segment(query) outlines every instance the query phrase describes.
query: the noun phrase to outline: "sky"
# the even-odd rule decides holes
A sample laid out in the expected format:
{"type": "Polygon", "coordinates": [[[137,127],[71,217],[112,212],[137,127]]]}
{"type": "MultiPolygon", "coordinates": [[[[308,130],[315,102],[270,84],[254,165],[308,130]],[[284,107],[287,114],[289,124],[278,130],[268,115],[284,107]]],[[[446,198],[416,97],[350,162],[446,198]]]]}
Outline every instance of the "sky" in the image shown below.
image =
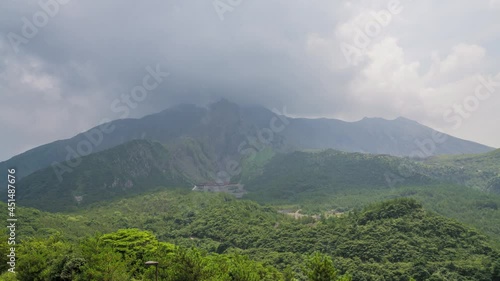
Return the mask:
{"type": "Polygon", "coordinates": [[[207,104],[223,98],[242,104],[262,105],[269,108],[286,108],[289,115],[306,117],[323,117],[354,121],[367,117],[395,118],[402,116],[455,136],[495,147],[500,147],[500,7],[500,0],[441,0],[332,1],[328,0],[215,0],[197,1],[163,0],[132,1],[128,0],[55,0],[25,1],[3,0],[0,5],[0,161],[40,145],[73,136],[104,121],[127,117],[136,118],[182,103],[207,104]]]}

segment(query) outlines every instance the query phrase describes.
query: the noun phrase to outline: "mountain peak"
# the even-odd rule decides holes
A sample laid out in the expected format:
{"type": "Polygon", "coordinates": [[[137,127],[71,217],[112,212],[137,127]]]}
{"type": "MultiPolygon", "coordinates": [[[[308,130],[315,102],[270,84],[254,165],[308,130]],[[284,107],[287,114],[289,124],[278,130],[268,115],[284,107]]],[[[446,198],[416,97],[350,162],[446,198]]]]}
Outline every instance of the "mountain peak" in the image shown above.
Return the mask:
{"type": "Polygon", "coordinates": [[[404,117],[400,116],[394,119],[388,119],[380,117],[365,117],[360,121],[367,121],[371,120],[376,121],[384,121],[389,122],[393,121],[398,122],[407,122],[418,123],[418,122],[411,119],[404,117]]]}
{"type": "Polygon", "coordinates": [[[412,120],[402,116],[400,116],[396,118],[395,117],[394,121],[414,121],[412,120]]]}
{"type": "MultiPolygon", "coordinates": [[[[222,153],[219,157],[225,157],[230,154],[240,155],[239,151],[248,144],[248,139],[264,139],[263,134],[284,147],[300,149],[325,149],[330,148],[350,152],[360,152],[406,156],[420,149],[414,141],[432,138],[432,129],[407,118],[401,117],[391,120],[380,118],[364,118],[357,122],[345,122],[335,119],[279,118],[271,111],[259,106],[242,107],[226,99],[220,99],[207,107],[185,104],[135,120],[120,120],[111,122],[116,128],[105,137],[101,143],[93,148],[94,153],[113,147],[131,140],[145,137],[164,143],[171,142],[180,137],[193,137],[213,145],[215,151],[222,153]]],[[[15,167],[19,168],[21,178],[52,163],[64,161],[68,154],[64,148],[69,146],[74,149],[83,141],[89,142],[88,135],[101,129],[97,127],[74,137],[35,148],[0,164],[0,168],[15,167]]],[[[447,142],[436,147],[432,154],[453,154],[482,153],[492,151],[490,147],[449,136],[447,142]]]]}
{"type": "Polygon", "coordinates": [[[230,108],[239,107],[237,104],[230,101],[225,98],[222,98],[217,101],[210,104],[209,107],[212,108],[227,108],[232,107],[230,108]]]}
{"type": "Polygon", "coordinates": [[[396,118],[392,121],[396,121],[411,122],[418,123],[418,122],[412,119],[407,118],[402,116],[400,116],[396,118]]]}

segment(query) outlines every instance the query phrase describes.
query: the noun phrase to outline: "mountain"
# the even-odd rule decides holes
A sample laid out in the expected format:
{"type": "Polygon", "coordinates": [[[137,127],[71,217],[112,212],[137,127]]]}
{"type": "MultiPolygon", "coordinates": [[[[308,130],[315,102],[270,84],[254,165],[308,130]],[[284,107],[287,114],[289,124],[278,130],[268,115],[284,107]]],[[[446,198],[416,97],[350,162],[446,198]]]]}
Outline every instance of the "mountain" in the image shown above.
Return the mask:
{"type": "MultiPolygon", "coordinates": [[[[208,109],[186,106],[192,109],[208,110],[190,129],[178,126],[178,131],[162,131],[161,116],[155,115],[141,128],[162,141],[137,139],[35,171],[19,181],[17,195],[20,224],[19,234],[41,238],[24,244],[16,255],[28,258],[32,249],[52,249],[52,243],[59,245],[54,256],[70,256],[64,249],[78,249],[83,237],[97,232],[109,232],[102,237],[125,237],[128,232],[142,236],[155,234],[159,241],[166,241],[188,248],[195,247],[211,253],[243,255],[279,270],[289,267],[300,274],[305,257],[317,251],[332,258],[340,272],[352,274],[355,280],[427,280],[495,280],[499,267],[494,263],[498,258],[500,199],[472,189],[441,183],[454,182],[451,171],[464,162],[469,170],[498,163],[499,150],[478,155],[440,156],[419,162],[396,156],[313,148],[306,151],[286,151],[290,145],[285,133],[274,136],[269,145],[253,146],[265,121],[227,102],[208,109]],[[193,182],[209,180],[215,177],[227,160],[240,159],[242,174],[235,177],[243,183],[248,192],[246,198],[267,204],[263,206],[249,200],[237,200],[227,194],[213,194],[190,191],[193,182]],[[428,212],[432,210],[481,229],[488,237],[456,221],[428,212]],[[360,209],[360,206],[390,198],[399,198],[360,209]],[[414,197],[423,201],[427,209],[414,200],[402,197],[414,197]],[[59,214],[45,213],[25,206],[51,212],[65,212],[59,214]],[[65,242],[57,240],[60,234],[70,239],[65,242]],[[239,153],[243,143],[243,149],[252,148],[249,153],[239,153]],[[146,234],[137,233],[133,228],[150,231],[146,234]],[[236,121],[226,116],[239,116],[236,121]],[[145,125],[159,122],[150,128],[145,125]],[[298,219],[291,219],[290,212],[298,219]]],[[[73,264],[65,260],[54,261],[41,254],[27,263],[20,262],[19,268],[33,268],[31,261],[55,272],[73,264]]],[[[165,260],[165,253],[131,252],[136,256],[131,263],[143,264],[145,260],[160,260],[166,264],[175,264],[186,259],[165,260]]],[[[98,259],[115,260],[109,252],[105,258],[87,248],[85,257],[70,257],[87,264],[82,270],[99,266],[98,259]]],[[[125,126],[120,133],[133,135],[134,127],[125,126]]],[[[133,273],[139,280],[148,274],[139,270],[133,273]]],[[[142,122],[143,118],[116,122],[142,122]]],[[[24,273],[31,278],[38,273],[24,273]]],[[[208,258],[206,264],[212,261],[222,259],[208,258]]]]}
{"type": "Polygon", "coordinates": [[[428,165],[430,173],[429,174],[458,183],[464,185],[478,189],[500,194],[500,149],[483,154],[457,155],[447,155],[432,157],[422,162],[427,165],[428,165]]]}
{"type": "Polygon", "coordinates": [[[178,149],[167,150],[161,144],[143,140],[136,140],[105,151],[82,157],[77,167],[70,169],[70,163],[64,162],[59,164],[60,169],[67,169],[63,179],[59,178],[57,173],[51,167],[40,170],[22,179],[18,185],[23,187],[17,191],[17,199],[23,205],[50,211],[60,211],[76,209],[97,202],[145,192],[158,186],[179,187],[190,187],[186,174],[187,169],[183,170],[178,169],[177,162],[179,154],[178,149]]]}
{"type": "Polygon", "coordinates": [[[251,198],[264,198],[270,200],[275,200],[279,199],[293,202],[306,195],[310,196],[315,193],[333,194],[347,190],[378,189],[388,189],[401,182],[408,186],[415,185],[425,185],[432,184],[439,181],[419,172],[419,165],[406,159],[387,155],[377,155],[358,153],[348,153],[330,149],[325,151],[313,152],[298,151],[286,154],[278,154],[263,164],[260,174],[254,174],[254,178],[249,178],[245,183],[246,188],[250,193],[251,198]],[[403,169],[415,171],[403,179],[403,169]]]}
{"type": "Polygon", "coordinates": [[[76,158],[105,150],[135,139],[146,139],[153,140],[163,143],[177,142],[179,138],[187,137],[195,139],[204,144],[204,148],[217,156],[216,164],[222,167],[225,159],[231,156],[238,158],[238,147],[247,135],[256,135],[256,129],[249,124],[243,123],[240,117],[238,106],[223,100],[206,108],[183,104],[140,119],[121,119],[95,127],[70,139],[58,141],[35,148],[14,157],[7,161],[0,163],[0,167],[17,167],[19,177],[23,177],[57,162],[68,161],[75,161],[76,158]]]}
{"type": "Polygon", "coordinates": [[[483,154],[463,155],[445,155],[433,157],[419,161],[387,155],[378,155],[362,153],[350,153],[330,149],[312,152],[298,151],[290,153],[270,154],[264,150],[255,156],[253,161],[245,160],[243,167],[243,172],[252,176],[242,177],[251,198],[269,199],[296,200],[307,194],[321,193],[330,194],[350,189],[359,190],[363,189],[392,188],[399,186],[422,186],[439,183],[467,186],[479,190],[500,194],[500,149],[483,154]]]}
{"type": "MultiPolygon", "coordinates": [[[[244,161],[241,179],[247,192],[244,198],[264,204],[279,206],[285,213],[302,215],[322,213],[326,210],[331,214],[336,214],[362,207],[372,203],[394,198],[415,198],[430,210],[473,226],[494,237],[500,237],[500,195],[490,193],[478,188],[471,188],[459,183],[455,177],[460,177],[451,169],[434,166],[404,158],[385,155],[375,155],[359,153],[349,153],[332,150],[309,152],[300,151],[284,154],[263,150],[250,159],[244,161]]],[[[484,157],[495,155],[495,153],[487,153],[484,157]]],[[[497,166],[500,162],[495,160],[497,166]]]]}
{"type": "MultiPolygon", "coordinates": [[[[231,178],[235,182],[240,182],[247,193],[244,197],[261,203],[282,206],[282,210],[300,210],[305,214],[317,214],[325,211],[342,212],[359,208],[371,203],[392,198],[411,197],[420,200],[429,209],[476,227],[489,234],[500,237],[500,197],[463,186],[456,185],[455,170],[412,161],[408,159],[393,156],[343,152],[330,149],[324,151],[279,153],[269,147],[241,161],[241,174],[231,178]]],[[[81,158],[81,163],[65,173],[62,182],[57,176],[57,172],[51,167],[40,170],[24,178],[19,182],[18,201],[22,206],[29,206],[48,211],[62,211],[81,210],[94,203],[107,204],[114,200],[160,189],[164,190],[179,189],[189,191],[196,184],[217,180],[218,167],[215,163],[215,156],[199,142],[191,138],[182,138],[177,141],[165,144],[143,140],[137,140],[81,158]]],[[[69,168],[71,163],[63,162],[59,166],[69,168]]],[[[484,157],[496,154],[488,153],[484,157]]]]}
{"type": "MultiPolygon", "coordinates": [[[[216,164],[217,154],[194,139],[185,137],[163,144],[146,140],[134,140],[116,147],[79,158],[77,163],[63,162],[51,167],[44,168],[21,179],[19,185],[23,187],[17,194],[19,200],[25,206],[35,207],[43,210],[58,211],[70,210],[100,201],[105,201],[133,194],[142,193],[158,187],[172,188],[181,187],[191,187],[198,183],[217,181],[218,166],[216,164]]],[[[331,149],[319,152],[306,152],[276,153],[270,147],[242,160],[242,172],[232,178],[233,183],[239,178],[253,196],[261,195],[271,200],[286,199],[299,196],[304,193],[320,190],[331,192],[348,189],[379,188],[387,188],[392,185],[391,176],[399,173],[400,166],[417,168],[418,164],[402,158],[392,156],[342,152],[331,149]]],[[[422,174],[416,173],[405,179],[405,185],[424,185],[436,181],[422,174]]]]}
{"type": "Polygon", "coordinates": [[[0,163],[0,169],[11,167],[17,168],[19,177],[23,177],[57,162],[74,161],[78,157],[101,151],[132,140],[145,138],[163,143],[173,142],[182,137],[192,138],[201,143],[216,156],[215,163],[221,169],[227,165],[228,159],[239,161],[243,154],[262,149],[267,146],[283,149],[323,149],[330,148],[350,152],[359,152],[400,156],[427,156],[445,154],[479,153],[491,151],[492,148],[446,135],[446,142],[435,141],[437,132],[414,121],[402,118],[391,120],[376,118],[366,118],[357,122],[348,122],[332,119],[310,119],[285,117],[262,107],[241,107],[226,100],[222,100],[207,107],[201,107],[193,105],[181,105],[138,119],[126,119],[118,120],[93,128],[70,139],[58,141],[35,148],[0,163]]]}
{"type": "Polygon", "coordinates": [[[449,154],[479,153],[491,151],[490,147],[446,135],[446,140],[441,143],[437,139],[435,130],[408,119],[400,117],[394,120],[387,120],[380,118],[365,118],[356,122],[348,122],[331,119],[305,119],[301,118],[291,119],[289,126],[284,130],[283,134],[290,144],[299,148],[322,149],[330,148],[350,152],[362,152],[376,154],[387,154],[396,156],[427,157],[432,155],[449,154]]]}

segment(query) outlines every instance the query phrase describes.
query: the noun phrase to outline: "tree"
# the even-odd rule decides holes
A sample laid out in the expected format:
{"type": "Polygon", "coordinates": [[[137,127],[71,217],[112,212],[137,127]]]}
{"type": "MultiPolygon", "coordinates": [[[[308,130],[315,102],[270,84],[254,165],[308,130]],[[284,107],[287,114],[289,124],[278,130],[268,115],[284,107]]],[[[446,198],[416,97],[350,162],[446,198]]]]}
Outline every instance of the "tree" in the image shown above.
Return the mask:
{"type": "Polygon", "coordinates": [[[499,259],[493,264],[492,271],[492,281],[500,281],[500,259],[499,259]]]}
{"type": "Polygon", "coordinates": [[[0,248],[0,253],[2,253],[0,256],[0,272],[4,272],[7,271],[10,266],[8,264],[10,258],[6,255],[10,253],[10,249],[11,247],[7,242],[8,240],[7,235],[1,235],[0,248]]]}
{"type": "Polygon", "coordinates": [[[121,253],[116,251],[112,246],[104,243],[97,237],[93,237],[86,240],[81,244],[80,248],[85,264],[80,267],[81,275],[75,280],[92,280],[115,281],[130,280],[130,275],[128,272],[128,265],[130,261],[127,256],[125,256],[121,253]]]}
{"type": "Polygon", "coordinates": [[[71,254],[71,245],[61,239],[60,235],[50,236],[50,239],[31,239],[23,241],[19,247],[19,254],[22,258],[19,259],[16,270],[17,278],[22,281],[53,280],[64,280],[61,276],[62,270],[67,259],[71,254]]]}
{"type": "Polygon", "coordinates": [[[284,270],[283,273],[283,277],[284,281],[295,281],[295,274],[291,267],[287,266],[284,270]]]}
{"type": "Polygon", "coordinates": [[[306,267],[304,270],[309,281],[349,281],[353,279],[349,276],[338,276],[338,273],[333,264],[332,259],[328,256],[317,253],[312,254],[306,262],[306,267]]]}
{"type": "Polygon", "coordinates": [[[201,254],[201,252],[195,249],[187,249],[179,248],[172,257],[170,262],[169,270],[170,280],[177,281],[194,281],[203,280],[204,276],[203,267],[204,269],[204,260],[201,254]]]}
{"type": "Polygon", "coordinates": [[[61,279],[64,280],[72,280],[82,272],[82,267],[86,264],[86,260],[84,258],[76,257],[71,257],[65,262],[60,274],[61,279]]]}

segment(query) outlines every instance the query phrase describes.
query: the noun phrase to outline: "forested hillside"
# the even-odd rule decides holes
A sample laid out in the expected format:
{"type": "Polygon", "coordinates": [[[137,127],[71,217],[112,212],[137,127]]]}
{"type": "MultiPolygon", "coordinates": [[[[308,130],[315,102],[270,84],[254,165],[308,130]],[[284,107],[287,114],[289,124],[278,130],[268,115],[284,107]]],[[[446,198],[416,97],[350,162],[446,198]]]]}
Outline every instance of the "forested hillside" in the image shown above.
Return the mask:
{"type": "Polygon", "coordinates": [[[0,281],[500,281],[500,63],[500,0],[381,1],[283,0],[132,1],[0,0],[0,49],[0,220],[0,281]]]}
{"type": "MultiPolygon", "coordinates": [[[[287,154],[273,154],[270,150],[257,153],[253,159],[248,159],[244,166],[243,174],[248,175],[242,179],[249,193],[244,197],[268,205],[279,206],[284,212],[310,215],[327,213],[334,214],[361,208],[372,203],[395,198],[408,197],[417,199],[428,209],[445,216],[450,217],[477,228],[489,235],[500,238],[500,196],[473,188],[453,183],[452,172],[446,168],[440,170],[427,164],[385,155],[373,155],[357,153],[347,153],[331,150],[312,152],[295,152],[287,154]]],[[[487,170],[489,165],[483,165],[487,170]]]]}
{"type": "Polygon", "coordinates": [[[435,176],[449,179],[454,182],[490,192],[500,194],[500,149],[484,154],[474,154],[455,156],[442,156],[430,158],[423,162],[428,165],[435,176]]]}
{"type": "Polygon", "coordinates": [[[44,210],[55,211],[70,210],[96,202],[109,200],[116,197],[121,197],[141,193],[161,185],[174,187],[179,186],[189,186],[185,178],[173,160],[172,153],[166,149],[160,144],[142,140],[138,140],[95,154],[80,158],[75,168],[75,163],[63,162],[55,168],[47,168],[39,171],[21,180],[17,195],[23,206],[30,206],[44,210]]]}
{"type": "Polygon", "coordinates": [[[498,272],[498,252],[489,239],[469,227],[427,211],[414,200],[400,199],[376,204],[359,211],[350,212],[338,217],[315,219],[306,217],[296,220],[278,213],[275,208],[261,206],[250,201],[238,200],[224,194],[191,193],[170,191],[150,194],[106,204],[99,204],[76,213],[52,214],[24,208],[19,210],[19,230],[21,241],[19,259],[19,280],[48,279],[60,276],[71,276],[72,280],[89,280],[90,276],[107,276],[112,280],[128,280],[132,277],[141,280],[151,278],[153,271],[142,266],[147,259],[159,260],[161,276],[172,278],[166,280],[227,280],[218,276],[235,276],[233,270],[241,270],[248,279],[226,279],[231,280],[292,280],[290,275],[300,280],[335,280],[331,279],[311,279],[308,275],[315,265],[305,266],[308,259],[315,263],[329,262],[325,256],[314,256],[315,251],[332,258],[332,265],[339,273],[352,276],[353,280],[410,280],[411,276],[417,280],[492,280],[498,272]],[[194,246],[199,250],[187,250],[194,246]]]}
{"type": "Polygon", "coordinates": [[[245,185],[249,191],[259,194],[270,200],[282,199],[293,200],[305,193],[322,191],[331,193],[348,189],[379,188],[389,188],[394,185],[424,185],[437,182],[424,174],[415,172],[405,178],[404,182],[398,182],[390,175],[398,175],[403,172],[402,168],[413,171],[417,171],[418,164],[401,158],[385,155],[376,155],[357,153],[349,153],[332,150],[315,152],[294,152],[286,154],[278,154],[266,163],[260,174],[248,180],[245,185]]]}
{"type": "MultiPolygon", "coordinates": [[[[242,160],[241,172],[230,180],[242,182],[247,192],[246,198],[285,209],[312,215],[327,212],[342,212],[362,207],[373,202],[401,197],[413,197],[421,201],[431,210],[474,226],[491,235],[500,235],[500,197],[481,192],[469,187],[453,184],[454,167],[433,168],[431,164],[414,162],[410,160],[386,155],[374,155],[358,153],[348,153],[332,150],[308,152],[276,153],[270,146],[242,160]]],[[[206,149],[202,143],[190,138],[185,138],[164,145],[144,140],[138,140],[82,158],[79,166],[63,175],[63,181],[59,181],[54,170],[50,168],[35,173],[22,180],[18,195],[23,205],[51,211],[76,210],[96,202],[103,202],[160,189],[183,188],[188,191],[198,182],[215,181],[218,169],[213,152],[206,149]]],[[[495,170],[494,158],[490,162],[478,161],[474,168],[495,170]]]]}
{"type": "MultiPolygon", "coordinates": [[[[438,157],[420,161],[395,156],[312,149],[291,152],[280,149],[281,138],[277,143],[252,147],[252,153],[239,153],[236,158],[229,157],[241,136],[231,139],[223,120],[225,115],[221,109],[211,118],[221,125],[210,132],[202,132],[196,137],[174,137],[161,143],[148,140],[135,140],[83,157],[40,170],[22,179],[16,194],[19,204],[17,229],[19,245],[19,280],[149,280],[153,275],[152,268],[144,268],[144,261],[160,260],[160,277],[169,280],[393,280],[471,280],[498,281],[500,238],[500,196],[494,194],[498,183],[498,151],[479,155],[438,157]],[[229,179],[245,188],[244,201],[227,194],[191,191],[196,183],[220,180],[217,176],[228,159],[236,160],[241,170],[229,179]]],[[[1,278],[13,278],[6,273],[1,278]]]]}

